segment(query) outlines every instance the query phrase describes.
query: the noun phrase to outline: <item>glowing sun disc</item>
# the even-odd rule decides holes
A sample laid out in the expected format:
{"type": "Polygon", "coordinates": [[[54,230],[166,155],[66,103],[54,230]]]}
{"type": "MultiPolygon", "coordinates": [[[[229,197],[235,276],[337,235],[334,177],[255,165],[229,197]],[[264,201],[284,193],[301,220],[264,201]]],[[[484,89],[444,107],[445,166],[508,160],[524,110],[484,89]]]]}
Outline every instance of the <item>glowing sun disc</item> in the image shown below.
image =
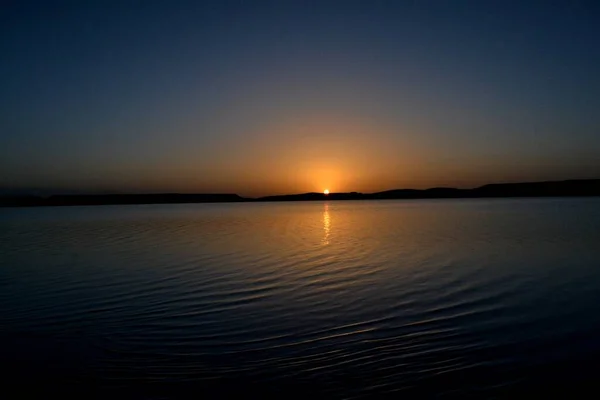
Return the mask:
{"type": "Polygon", "coordinates": [[[325,189],[323,193],[326,195],[330,194],[329,193],[329,189],[325,189]]]}

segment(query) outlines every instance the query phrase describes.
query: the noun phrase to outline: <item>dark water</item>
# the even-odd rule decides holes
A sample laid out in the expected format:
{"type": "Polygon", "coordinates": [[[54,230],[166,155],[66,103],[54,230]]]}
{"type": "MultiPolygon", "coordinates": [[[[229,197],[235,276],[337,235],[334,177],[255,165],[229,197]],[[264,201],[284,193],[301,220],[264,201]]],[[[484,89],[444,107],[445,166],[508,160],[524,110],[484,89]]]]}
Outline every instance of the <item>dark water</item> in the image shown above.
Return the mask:
{"type": "Polygon", "coordinates": [[[0,359],[3,381],[22,390],[70,390],[103,397],[160,398],[237,395],[246,398],[299,395],[333,398],[396,397],[400,396],[486,398],[529,392],[592,387],[600,368],[600,199],[456,200],[173,205],[0,209],[0,359]]]}

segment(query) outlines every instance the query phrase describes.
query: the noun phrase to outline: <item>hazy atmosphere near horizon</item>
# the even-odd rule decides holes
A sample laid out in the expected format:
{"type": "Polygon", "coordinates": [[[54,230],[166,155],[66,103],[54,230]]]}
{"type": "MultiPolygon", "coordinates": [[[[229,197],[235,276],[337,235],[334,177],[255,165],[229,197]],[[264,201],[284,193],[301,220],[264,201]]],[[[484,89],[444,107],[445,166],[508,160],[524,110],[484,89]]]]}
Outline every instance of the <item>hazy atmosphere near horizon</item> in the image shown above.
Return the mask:
{"type": "Polygon", "coordinates": [[[600,177],[600,45],[599,2],[592,1],[37,1],[6,1],[0,7],[0,190],[112,192],[227,192],[250,196],[330,190],[366,192],[405,187],[422,188],[437,186],[470,187],[495,182],[593,178],[600,177]]]}

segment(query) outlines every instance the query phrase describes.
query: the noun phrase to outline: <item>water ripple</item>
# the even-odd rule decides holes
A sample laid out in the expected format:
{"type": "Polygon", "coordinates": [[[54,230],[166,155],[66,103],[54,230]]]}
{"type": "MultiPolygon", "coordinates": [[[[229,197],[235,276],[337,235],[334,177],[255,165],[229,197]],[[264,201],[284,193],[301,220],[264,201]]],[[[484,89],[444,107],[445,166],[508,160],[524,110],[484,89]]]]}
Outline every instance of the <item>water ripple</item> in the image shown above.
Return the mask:
{"type": "Polygon", "coordinates": [[[158,389],[196,388],[223,393],[281,387],[308,390],[337,399],[407,394],[440,397],[489,397],[494,393],[531,385],[535,377],[568,371],[574,358],[586,360],[600,353],[595,337],[600,328],[600,318],[592,305],[598,303],[600,253],[594,238],[600,237],[600,208],[593,201],[555,215],[552,203],[504,203],[484,200],[480,202],[357,202],[294,204],[261,204],[75,208],[46,215],[40,210],[28,215],[17,209],[18,217],[0,213],[0,252],[3,256],[0,272],[0,332],[4,351],[17,366],[32,358],[39,365],[77,365],[80,372],[59,372],[71,382],[99,381],[104,388],[149,390],[147,398],[159,398],[158,389]],[[579,220],[576,232],[567,228],[579,220]],[[520,215],[532,222],[523,226],[520,215]],[[40,346],[44,352],[25,351],[40,346]]]}

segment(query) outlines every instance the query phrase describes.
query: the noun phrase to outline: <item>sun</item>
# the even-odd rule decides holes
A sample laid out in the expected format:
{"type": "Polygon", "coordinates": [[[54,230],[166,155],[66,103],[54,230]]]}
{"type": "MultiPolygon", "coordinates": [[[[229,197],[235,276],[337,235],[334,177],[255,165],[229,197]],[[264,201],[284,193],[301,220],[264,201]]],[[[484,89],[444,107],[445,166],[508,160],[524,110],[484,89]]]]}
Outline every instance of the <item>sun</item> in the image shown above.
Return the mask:
{"type": "Polygon", "coordinates": [[[330,193],[329,190],[330,189],[325,189],[323,193],[325,194],[323,195],[328,195],[330,193]]]}

